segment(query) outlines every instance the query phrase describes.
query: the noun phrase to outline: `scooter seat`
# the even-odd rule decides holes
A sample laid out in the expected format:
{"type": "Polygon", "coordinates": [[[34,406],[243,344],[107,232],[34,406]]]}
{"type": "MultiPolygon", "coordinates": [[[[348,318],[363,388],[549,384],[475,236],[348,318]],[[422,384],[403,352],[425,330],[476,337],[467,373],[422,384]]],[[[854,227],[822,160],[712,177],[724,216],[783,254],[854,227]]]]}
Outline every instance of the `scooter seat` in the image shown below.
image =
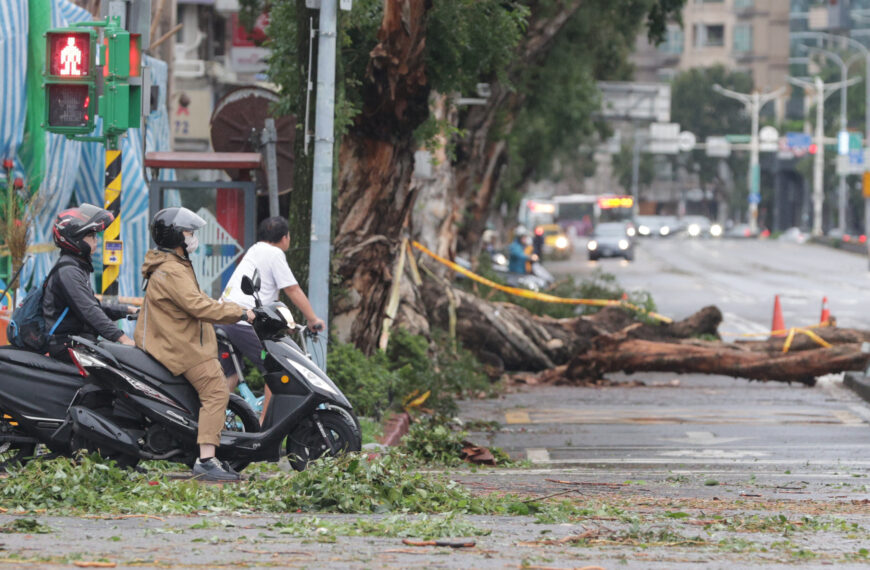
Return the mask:
{"type": "Polygon", "coordinates": [[[0,361],[23,366],[34,369],[43,370],[47,372],[68,375],[79,375],[78,369],[74,365],[56,360],[42,354],[9,346],[2,346],[0,349],[0,361]]]}
{"type": "Polygon", "coordinates": [[[145,374],[159,381],[164,384],[186,384],[189,382],[182,376],[175,376],[170,373],[169,370],[153,357],[137,347],[124,345],[119,343],[109,342],[102,342],[98,345],[103,349],[110,353],[121,363],[145,374]]]}

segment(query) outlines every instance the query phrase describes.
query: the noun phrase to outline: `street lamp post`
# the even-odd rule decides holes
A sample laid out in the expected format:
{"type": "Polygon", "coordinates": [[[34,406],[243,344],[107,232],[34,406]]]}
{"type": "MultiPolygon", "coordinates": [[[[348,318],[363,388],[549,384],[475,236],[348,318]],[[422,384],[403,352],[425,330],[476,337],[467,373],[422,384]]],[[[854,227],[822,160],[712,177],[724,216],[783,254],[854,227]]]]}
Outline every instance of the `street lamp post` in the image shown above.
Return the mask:
{"type": "Polygon", "coordinates": [[[758,229],[758,205],[760,201],[760,188],[759,139],[758,134],[759,114],[762,107],[770,101],[778,98],[786,91],[784,86],[772,92],[762,94],[757,91],[750,94],[746,94],[727,89],[717,84],[712,87],[716,92],[739,101],[745,105],[751,117],[750,162],[748,175],[749,195],[749,218],[750,230],[755,234],[758,229]]]}
{"type": "MultiPolygon", "coordinates": [[[[848,67],[846,63],[838,54],[829,50],[821,48],[809,46],[802,46],[811,53],[818,53],[834,61],[840,68],[841,75],[840,88],[840,132],[846,132],[847,128],[847,90],[846,86],[848,71],[848,67]]],[[[846,230],[845,217],[846,219],[846,173],[841,171],[839,175],[838,192],[838,221],[837,226],[841,235],[845,234],[846,230]]]]}
{"type": "MultiPolygon", "coordinates": [[[[854,38],[821,32],[816,32],[808,31],[806,32],[798,32],[792,35],[796,37],[801,37],[825,39],[831,41],[845,41],[850,46],[858,51],[864,56],[865,64],[865,145],[870,145],[870,50],[863,44],[854,38]]],[[[865,196],[864,203],[865,206],[864,227],[865,234],[870,233],[870,197],[865,196]]],[[[868,268],[870,268],[870,241],[868,241],[868,268]]],[[[870,165],[866,164],[864,166],[865,172],[870,170],[870,165]]]]}

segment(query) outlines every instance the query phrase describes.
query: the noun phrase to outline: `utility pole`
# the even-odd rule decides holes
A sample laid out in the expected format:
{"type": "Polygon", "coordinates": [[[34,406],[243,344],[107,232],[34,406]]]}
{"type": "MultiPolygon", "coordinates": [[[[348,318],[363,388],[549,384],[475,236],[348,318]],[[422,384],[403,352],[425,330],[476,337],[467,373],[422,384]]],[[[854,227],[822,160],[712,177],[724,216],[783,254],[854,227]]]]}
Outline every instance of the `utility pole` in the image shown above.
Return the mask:
{"type": "MultiPolygon", "coordinates": [[[[338,0],[320,0],[306,4],[313,9],[319,5],[318,49],[317,56],[317,78],[313,172],[312,215],[310,247],[309,298],[314,312],[328,324],[321,333],[324,339],[328,339],[329,308],[329,282],[331,239],[331,217],[333,166],[336,48],[338,0]]],[[[323,351],[313,351],[313,359],[322,370],[326,372],[326,342],[322,342],[323,351]]],[[[350,9],[349,1],[346,9],[350,9]]]]}
{"type": "Polygon", "coordinates": [[[750,230],[755,234],[758,229],[758,205],[760,201],[760,176],[759,153],[759,139],[758,135],[759,125],[759,114],[761,109],[768,102],[778,98],[785,92],[785,87],[763,94],[756,91],[750,94],[746,94],[727,89],[717,84],[712,87],[716,92],[739,101],[745,105],[751,117],[750,162],[748,174],[749,198],[749,218],[750,230]]]}

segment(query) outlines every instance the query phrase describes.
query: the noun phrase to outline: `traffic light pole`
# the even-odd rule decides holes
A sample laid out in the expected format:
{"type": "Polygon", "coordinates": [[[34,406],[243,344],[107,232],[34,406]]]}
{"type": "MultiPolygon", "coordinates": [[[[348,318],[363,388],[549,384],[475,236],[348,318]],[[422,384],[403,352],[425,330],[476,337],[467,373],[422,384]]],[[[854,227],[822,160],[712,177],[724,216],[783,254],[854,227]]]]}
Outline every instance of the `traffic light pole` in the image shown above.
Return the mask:
{"type": "Polygon", "coordinates": [[[103,257],[102,294],[110,296],[118,296],[118,280],[120,269],[120,248],[121,206],[122,170],[122,155],[117,136],[107,136],[105,145],[104,208],[113,214],[114,220],[105,230],[103,234],[103,257]]]}

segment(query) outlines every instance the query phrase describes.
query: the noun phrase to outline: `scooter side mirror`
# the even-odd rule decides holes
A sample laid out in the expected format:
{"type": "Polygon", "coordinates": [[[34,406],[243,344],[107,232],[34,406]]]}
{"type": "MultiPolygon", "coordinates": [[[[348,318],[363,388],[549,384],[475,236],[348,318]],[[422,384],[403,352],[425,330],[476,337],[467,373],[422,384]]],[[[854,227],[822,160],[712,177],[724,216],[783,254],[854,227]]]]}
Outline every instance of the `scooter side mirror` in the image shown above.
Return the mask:
{"type": "Polygon", "coordinates": [[[243,293],[247,295],[253,295],[255,291],[251,278],[246,275],[242,277],[241,284],[241,288],[243,293]]]}

